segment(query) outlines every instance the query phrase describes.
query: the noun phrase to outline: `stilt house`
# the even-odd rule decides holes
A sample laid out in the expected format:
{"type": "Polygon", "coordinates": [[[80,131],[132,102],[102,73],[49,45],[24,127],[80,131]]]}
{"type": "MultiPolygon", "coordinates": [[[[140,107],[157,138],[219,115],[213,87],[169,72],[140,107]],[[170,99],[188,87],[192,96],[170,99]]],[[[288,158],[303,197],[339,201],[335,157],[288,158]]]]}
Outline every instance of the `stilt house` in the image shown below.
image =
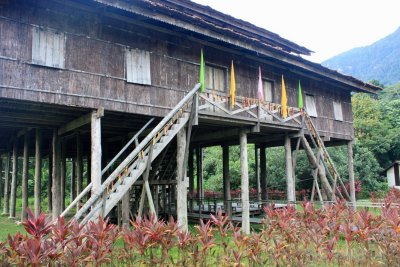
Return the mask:
{"type": "MultiPolygon", "coordinates": [[[[239,206],[243,230],[248,232],[250,210],[247,144],[255,143],[259,160],[259,201],[266,202],[266,147],[285,146],[288,203],[296,202],[294,181],[297,150],[306,150],[314,176],[313,195],[321,200],[342,197],[355,202],[354,191],[341,194],[336,188],[343,182],[324,146],[344,145],[348,147],[350,183],[353,183],[352,142],[354,138],[351,99],[351,92],[376,92],[379,88],[303,59],[311,51],[264,29],[187,0],[0,0],[0,146],[4,203],[4,212],[15,218],[17,187],[22,187],[22,209],[28,207],[28,171],[34,167],[34,211],[40,213],[42,190],[47,191],[48,208],[54,219],[59,215],[73,216],[83,223],[117,210],[121,221],[126,223],[131,215],[141,214],[145,211],[162,216],[175,215],[182,226],[186,228],[188,216],[202,210],[202,147],[223,146],[224,178],[224,212],[232,216],[229,174],[229,146],[241,144],[241,196],[239,206]],[[41,185],[43,163],[49,171],[47,189],[41,185]],[[301,98],[304,107],[299,106],[299,81],[302,87],[301,98]],[[200,84],[200,71],[205,78],[200,84]],[[259,90],[259,82],[262,86],[262,99],[259,90]],[[18,169],[18,157],[23,167],[18,169]],[[204,64],[200,64],[202,50],[204,64]]],[[[207,212],[218,209],[216,204],[207,212]]]]}

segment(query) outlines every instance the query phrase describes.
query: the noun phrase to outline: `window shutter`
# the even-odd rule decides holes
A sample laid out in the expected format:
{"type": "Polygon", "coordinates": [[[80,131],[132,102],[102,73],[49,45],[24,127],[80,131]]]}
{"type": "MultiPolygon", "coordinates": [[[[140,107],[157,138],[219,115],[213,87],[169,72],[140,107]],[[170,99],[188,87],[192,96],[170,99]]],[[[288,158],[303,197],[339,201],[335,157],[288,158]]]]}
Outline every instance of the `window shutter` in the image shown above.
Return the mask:
{"type": "Polygon", "coordinates": [[[127,82],[132,83],[136,83],[140,84],[151,85],[150,59],[150,52],[134,49],[136,50],[132,50],[126,49],[126,74],[127,82]]]}
{"type": "Polygon", "coordinates": [[[64,68],[65,64],[65,51],[64,47],[65,39],[65,33],[58,33],[48,30],[43,30],[34,26],[32,33],[32,63],[49,67],[64,68]]]}
{"type": "Polygon", "coordinates": [[[342,108],[341,102],[333,101],[334,116],[335,120],[342,121],[343,121],[343,117],[342,108]]]}
{"type": "Polygon", "coordinates": [[[307,112],[310,116],[317,117],[317,112],[316,108],[315,97],[312,95],[307,95],[306,93],[305,99],[306,105],[305,107],[307,112]]]}

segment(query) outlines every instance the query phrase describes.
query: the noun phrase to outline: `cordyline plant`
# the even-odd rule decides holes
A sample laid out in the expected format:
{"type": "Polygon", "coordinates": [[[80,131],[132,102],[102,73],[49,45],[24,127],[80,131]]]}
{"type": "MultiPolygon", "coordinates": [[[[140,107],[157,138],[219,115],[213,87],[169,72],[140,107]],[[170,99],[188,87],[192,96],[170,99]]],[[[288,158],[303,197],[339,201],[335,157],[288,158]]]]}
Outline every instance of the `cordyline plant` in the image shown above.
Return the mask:
{"type": "Polygon", "coordinates": [[[51,223],[43,214],[36,218],[28,209],[28,217],[22,224],[27,232],[8,236],[6,243],[0,243],[0,256],[1,266],[184,266],[369,266],[400,266],[400,211],[395,194],[391,193],[384,203],[379,216],[366,209],[354,210],[348,208],[343,200],[317,209],[311,202],[304,202],[298,209],[293,205],[283,208],[277,208],[273,205],[264,207],[265,217],[260,225],[249,235],[245,235],[238,226],[233,224],[220,210],[215,214],[211,214],[209,221],[202,221],[190,231],[183,231],[172,218],[168,221],[158,220],[153,216],[140,218],[136,217],[129,226],[119,228],[100,218],[83,226],[74,220],[67,222],[61,217],[56,221],[51,223]]]}

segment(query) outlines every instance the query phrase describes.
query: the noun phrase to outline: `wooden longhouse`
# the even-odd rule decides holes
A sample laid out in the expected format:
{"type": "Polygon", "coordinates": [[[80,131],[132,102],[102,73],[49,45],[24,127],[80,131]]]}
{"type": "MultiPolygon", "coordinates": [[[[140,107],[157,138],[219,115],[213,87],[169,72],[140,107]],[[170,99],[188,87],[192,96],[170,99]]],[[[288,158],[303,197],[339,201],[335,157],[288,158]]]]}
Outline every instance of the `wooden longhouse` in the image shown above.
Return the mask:
{"type": "MultiPolygon", "coordinates": [[[[40,213],[41,190],[47,190],[49,208],[54,218],[76,211],[75,217],[83,222],[106,215],[117,205],[122,213],[122,221],[126,223],[131,214],[142,214],[144,205],[153,213],[176,214],[180,225],[187,225],[187,214],[197,205],[188,193],[197,190],[197,196],[202,196],[202,148],[216,145],[223,146],[225,211],[230,215],[229,146],[241,144],[241,218],[244,231],[249,232],[249,209],[247,143],[255,143],[259,156],[261,201],[266,201],[266,147],[285,146],[288,201],[295,201],[294,175],[296,152],[299,148],[307,152],[314,177],[313,195],[333,199],[342,180],[337,174],[324,145],[348,145],[350,183],[354,181],[352,159],[353,123],[350,92],[376,92],[379,88],[305,60],[301,55],[309,55],[311,51],[268,31],[201,5],[185,0],[2,0],[0,4],[0,147],[4,196],[4,212],[15,218],[17,188],[22,187],[22,208],[27,207],[29,168],[35,169],[34,186],[35,212],[40,213]],[[285,80],[288,102],[288,117],[281,117],[282,74],[285,80]],[[205,62],[205,92],[199,91],[200,52],[203,48],[205,62]],[[230,95],[231,61],[235,67],[236,101],[230,95]],[[258,101],[257,92],[259,65],[262,72],[264,101],[258,101]],[[48,165],[50,182],[46,189],[41,184],[43,163],[48,165]],[[299,80],[306,112],[297,108],[299,80]],[[65,207],[66,186],[70,186],[72,205],[65,207]],[[18,166],[18,157],[23,165],[18,166]]],[[[343,198],[355,202],[354,189],[343,198]]]]}

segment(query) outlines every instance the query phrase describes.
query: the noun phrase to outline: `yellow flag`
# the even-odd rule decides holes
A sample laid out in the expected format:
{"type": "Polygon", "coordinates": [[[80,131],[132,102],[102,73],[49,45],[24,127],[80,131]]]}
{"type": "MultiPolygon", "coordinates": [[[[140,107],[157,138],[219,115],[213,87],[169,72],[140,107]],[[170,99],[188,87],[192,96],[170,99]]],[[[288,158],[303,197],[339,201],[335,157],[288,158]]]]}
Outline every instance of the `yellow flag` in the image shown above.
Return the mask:
{"type": "Polygon", "coordinates": [[[234,68],[233,61],[232,59],[231,72],[231,79],[230,88],[231,104],[231,108],[233,109],[235,104],[236,98],[236,90],[235,79],[234,68]]]}
{"type": "Polygon", "coordinates": [[[282,77],[282,90],[281,107],[282,107],[281,112],[283,118],[285,119],[287,116],[287,97],[285,84],[283,74],[282,77]]]}

